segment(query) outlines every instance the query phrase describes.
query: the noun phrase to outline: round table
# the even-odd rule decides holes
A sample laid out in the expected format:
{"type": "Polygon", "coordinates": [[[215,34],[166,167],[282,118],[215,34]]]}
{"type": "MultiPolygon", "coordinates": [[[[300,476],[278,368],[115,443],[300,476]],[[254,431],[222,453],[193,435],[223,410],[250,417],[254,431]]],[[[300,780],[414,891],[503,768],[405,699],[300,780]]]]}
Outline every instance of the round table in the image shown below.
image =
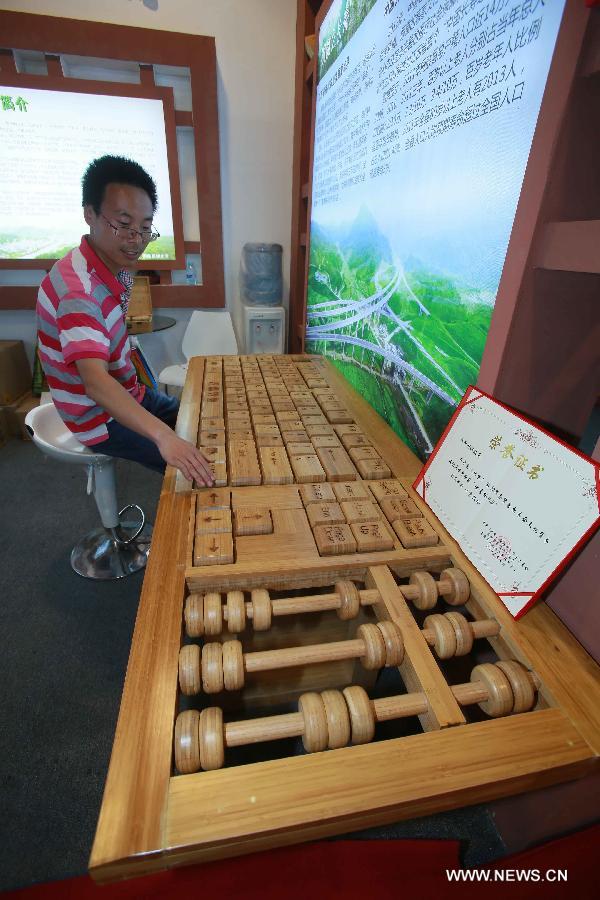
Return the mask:
{"type": "Polygon", "coordinates": [[[175,318],[166,316],[158,315],[153,315],[152,322],[152,332],[155,332],[167,329],[175,325],[177,320],[175,318]]]}

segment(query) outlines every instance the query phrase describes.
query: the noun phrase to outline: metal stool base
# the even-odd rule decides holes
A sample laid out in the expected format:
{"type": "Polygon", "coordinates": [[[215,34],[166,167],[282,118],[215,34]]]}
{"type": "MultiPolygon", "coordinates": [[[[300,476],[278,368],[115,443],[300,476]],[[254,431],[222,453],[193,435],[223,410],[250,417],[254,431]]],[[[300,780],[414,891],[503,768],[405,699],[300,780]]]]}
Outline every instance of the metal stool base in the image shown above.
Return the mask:
{"type": "Polygon", "coordinates": [[[109,531],[104,528],[95,529],[85,536],[73,549],[71,555],[71,567],[81,577],[98,580],[114,580],[125,577],[145,567],[149,552],[153,526],[147,523],[135,541],[126,546],[119,546],[109,531]]]}

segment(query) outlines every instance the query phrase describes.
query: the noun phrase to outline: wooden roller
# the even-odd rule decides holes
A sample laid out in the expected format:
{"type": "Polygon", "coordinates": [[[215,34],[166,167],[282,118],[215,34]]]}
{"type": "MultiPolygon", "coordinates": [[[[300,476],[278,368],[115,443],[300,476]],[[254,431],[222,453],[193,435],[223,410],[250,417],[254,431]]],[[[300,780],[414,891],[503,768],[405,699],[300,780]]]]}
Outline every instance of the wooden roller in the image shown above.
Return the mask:
{"type": "Polygon", "coordinates": [[[179,657],[179,678],[181,691],[187,695],[198,694],[201,689],[206,693],[217,693],[223,690],[237,690],[244,686],[245,674],[340,660],[359,659],[366,669],[373,670],[402,663],[404,655],[404,645],[400,629],[392,621],[383,621],[376,624],[364,624],[358,627],[357,639],[257,652],[243,653],[241,641],[205,642],[201,654],[198,645],[183,645],[179,657]]]}
{"type": "Polygon", "coordinates": [[[443,596],[448,604],[456,606],[464,605],[468,601],[470,594],[470,584],[462,570],[454,567],[443,570],[437,582],[430,573],[424,570],[417,570],[410,575],[409,584],[399,586],[404,597],[412,601],[417,608],[423,610],[431,609],[436,605],[438,596],[443,596]]]}
{"type": "MultiPolygon", "coordinates": [[[[221,710],[215,706],[202,711],[188,710],[177,716],[174,741],[176,768],[182,774],[219,768],[223,765],[225,748],[301,736],[306,752],[316,752],[348,745],[366,743],[372,740],[377,722],[425,714],[429,707],[426,694],[421,692],[371,700],[361,686],[349,686],[342,691],[328,690],[320,694],[315,692],[303,694],[299,699],[298,712],[224,724],[221,710]]],[[[535,705],[539,679],[515,660],[496,663],[478,665],[472,670],[470,682],[449,687],[460,706],[478,704],[491,718],[529,711],[535,705]]]]}
{"type": "MultiPolygon", "coordinates": [[[[242,644],[238,641],[227,641],[215,645],[216,650],[209,650],[210,644],[205,644],[201,654],[197,645],[183,645],[179,658],[179,678],[181,691],[187,695],[195,695],[202,689],[207,693],[216,693],[222,690],[236,690],[243,687],[246,672],[250,673],[339,660],[359,658],[366,669],[378,669],[384,666],[398,665],[403,661],[404,651],[402,634],[395,622],[383,621],[373,625],[361,625],[357,630],[358,639],[353,640],[242,654],[242,644]],[[222,673],[218,668],[222,661],[222,673]]],[[[494,636],[499,633],[500,627],[494,620],[470,621],[455,611],[440,615],[426,617],[422,634],[441,660],[469,654],[475,638],[494,636]]]]}
{"type": "MultiPolygon", "coordinates": [[[[251,620],[255,631],[267,630],[271,624],[272,617],[292,615],[302,613],[336,610],[340,619],[345,620],[357,617],[361,607],[379,603],[381,599],[379,592],[374,589],[359,590],[354,582],[347,580],[335,582],[333,593],[271,599],[267,589],[256,589],[251,592],[251,601],[246,602],[241,591],[229,591],[223,607],[219,593],[210,592],[205,595],[194,593],[187,598],[185,610],[186,633],[191,637],[220,634],[225,620],[229,632],[237,634],[244,630],[247,620],[251,620]]],[[[435,606],[439,595],[443,596],[450,605],[462,605],[469,599],[470,585],[464,573],[455,567],[443,571],[438,582],[426,571],[416,571],[411,575],[409,584],[400,586],[400,591],[420,609],[429,609],[435,606]]]]}

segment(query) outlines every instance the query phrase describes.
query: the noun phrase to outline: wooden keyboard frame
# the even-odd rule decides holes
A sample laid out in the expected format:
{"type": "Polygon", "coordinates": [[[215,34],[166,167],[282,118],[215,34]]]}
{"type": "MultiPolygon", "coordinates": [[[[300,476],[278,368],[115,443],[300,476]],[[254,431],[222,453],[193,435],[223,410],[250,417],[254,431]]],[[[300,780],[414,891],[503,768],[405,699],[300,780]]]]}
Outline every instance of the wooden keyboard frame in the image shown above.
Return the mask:
{"type": "MultiPolygon", "coordinates": [[[[144,874],[182,864],[219,859],[407,819],[543,787],[585,775],[596,765],[600,747],[600,669],[543,601],[516,623],[451,537],[410,488],[422,465],[385,423],[325,359],[318,357],[291,357],[314,362],[441,537],[438,546],[408,551],[397,544],[393,551],[332,557],[315,557],[304,567],[293,553],[265,569],[265,564],[194,567],[191,563],[196,493],[180,473],[168,467],[163,485],[135,628],[107,781],[90,862],[91,874],[98,882],[144,874]],[[178,700],[178,656],[181,644],[183,603],[188,590],[254,586],[305,587],[352,576],[379,587],[383,598],[377,617],[402,619],[404,601],[389,570],[406,577],[416,567],[438,572],[452,565],[466,571],[473,593],[466,607],[475,618],[495,618],[501,627],[500,636],[489,640],[499,656],[519,659],[542,679],[538,705],[533,712],[459,726],[456,709],[445,701],[448,689],[438,690],[439,671],[416,640],[412,670],[401,672],[409,690],[426,690],[430,703],[429,713],[422,718],[423,733],[387,741],[189,775],[173,775],[173,730],[178,700]]],[[[205,359],[191,360],[176,432],[196,442],[205,359]]],[[[258,492],[293,492],[297,485],[271,488],[231,488],[239,502],[250,504],[258,492]]]]}

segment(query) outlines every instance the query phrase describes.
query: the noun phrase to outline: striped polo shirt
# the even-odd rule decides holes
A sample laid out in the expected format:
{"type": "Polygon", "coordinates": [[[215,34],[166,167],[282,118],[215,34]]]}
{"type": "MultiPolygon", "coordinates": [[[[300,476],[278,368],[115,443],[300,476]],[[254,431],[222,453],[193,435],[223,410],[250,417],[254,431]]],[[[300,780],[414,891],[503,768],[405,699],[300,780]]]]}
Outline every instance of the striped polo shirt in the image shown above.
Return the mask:
{"type": "Polygon", "coordinates": [[[131,358],[131,348],[124,320],[127,308],[132,281],[130,274],[125,269],[115,277],[100,259],[84,235],[79,246],[56,263],[41,283],[36,306],[40,361],[45,373],[54,404],[67,427],[82,444],[93,445],[108,438],[107,423],[113,418],[86,394],[84,385],[75,364],[75,360],[95,358],[107,361],[109,373],[140,403],[145,389],[139,382],[131,358]]]}

